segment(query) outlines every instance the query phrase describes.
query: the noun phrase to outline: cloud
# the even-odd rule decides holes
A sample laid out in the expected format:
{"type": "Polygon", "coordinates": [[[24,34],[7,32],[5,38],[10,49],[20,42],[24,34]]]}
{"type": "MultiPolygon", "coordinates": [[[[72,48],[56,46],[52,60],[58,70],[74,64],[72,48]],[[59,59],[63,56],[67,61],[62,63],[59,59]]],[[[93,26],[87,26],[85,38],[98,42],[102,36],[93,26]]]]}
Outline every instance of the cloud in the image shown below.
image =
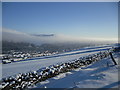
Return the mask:
{"type": "Polygon", "coordinates": [[[35,36],[25,33],[20,32],[13,30],[7,29],[3,29],[2,34],[2,39],[4,40],[18,42],[27,42],[39,44],[45,43],[50,41],[51,37],[47,38],[49,37],[39,37],[35,36]]]}
{"type": "MultiPolygon", "coordinates": [[[[32,35],[25,33],[14,30],[10,30],[10,29],[3,28],[2,33],[2,39],[7,41],[22,42],[27,42],[37,44],[52,43],[96,43],[100,42],[100,44],[103,40],[103,42],[107,41],[111,42],[113,40],[108,40],[97,38],[99,39],[93,38],[89,38],[89,39],[87,38],[73,37],[67,35],[61,34],[56,34],[58,35],[54,34],[49,36],[50,35],[42,35],[44,34],[40,35],[36,36],[38,35],[32,35]]],[[[115,41],[114,39],[113,41],[115,41]]]]}

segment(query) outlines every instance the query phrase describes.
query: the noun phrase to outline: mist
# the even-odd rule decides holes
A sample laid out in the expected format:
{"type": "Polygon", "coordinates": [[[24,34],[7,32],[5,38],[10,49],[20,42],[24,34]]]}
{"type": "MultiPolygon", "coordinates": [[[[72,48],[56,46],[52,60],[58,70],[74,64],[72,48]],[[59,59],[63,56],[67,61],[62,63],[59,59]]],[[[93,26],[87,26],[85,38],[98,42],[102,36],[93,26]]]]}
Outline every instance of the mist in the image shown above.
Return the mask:
{"type": "Polygon", "coordinates": [[[105,44],[114,43],[117,41],[113,40],[109,40],[97,39],[92,38],[94,39],[89,38],[89,39],[87,38],[73,37],[62,34],[53,34],[51,35],[47,34],[49,35],[43,34],[28,34],[23,32],[19,32],[15,30],[12,30],[3,28],[2,33],[2,40],[5,41],[19,42],[23,42],[32,43],[39,45],[47,43],[47,44],[51,44],[64,43],[68,43],[66,44],[70,43],[74,43],[89,44],[94,44],[92,43],[97,44],[105,44]]]}

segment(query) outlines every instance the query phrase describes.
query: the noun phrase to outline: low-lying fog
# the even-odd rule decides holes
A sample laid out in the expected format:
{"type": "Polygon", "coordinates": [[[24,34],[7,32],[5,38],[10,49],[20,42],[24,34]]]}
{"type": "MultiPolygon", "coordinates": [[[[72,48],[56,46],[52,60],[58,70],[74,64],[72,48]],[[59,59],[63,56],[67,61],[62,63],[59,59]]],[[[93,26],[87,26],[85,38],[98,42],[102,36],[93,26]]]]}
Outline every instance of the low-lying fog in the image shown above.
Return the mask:
{"type": "Polygon", "coordinates": [[[83,43],[81,44],[85,43],[90,44],[90,43],[94,44],[92,43],[96,44],[94,43],[99,44],[104,44],[115,43],[118,41],[116,40],[104,40],[106,39],[102,40],[104,39],[89,38],[85,37],[87,38],[81,38],[73,37],[61,34],[46,34],[48,35],[44,34],[29,34],[21,32],[20,32],[13,30],[7,29],[3,29],[2,32],[2,40],[5,41],[21,42],[25,42],[32,43],[39,45],[46,43],[54,44],[55,43],[68,43],[66,44],[71,43],[83,43]]]}

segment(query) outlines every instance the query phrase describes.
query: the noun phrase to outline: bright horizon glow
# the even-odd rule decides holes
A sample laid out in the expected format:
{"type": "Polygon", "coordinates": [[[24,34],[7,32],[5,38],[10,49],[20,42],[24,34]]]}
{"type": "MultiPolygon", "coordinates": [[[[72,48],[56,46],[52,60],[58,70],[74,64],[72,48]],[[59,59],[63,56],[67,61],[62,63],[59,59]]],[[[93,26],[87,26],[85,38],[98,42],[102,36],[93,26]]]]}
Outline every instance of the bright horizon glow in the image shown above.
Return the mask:
{"type": "Polygon", "coordinates": [[[7,28],[13,30],[30,34],[49,34],[64,35],[77,38],[88,38],[94,40],[113,40],[117,41],[118,39],[118,3],[116,2],[78,2],[80,3],[69,2],[65,3],[65,2],[60,3],[54,2],[49,3],[47,2],[37,2],[39,3],[31,2],[19,2],[17,3],[13,2],[9,3],[7,2],[3,2],[3,14],[3,28],[7,28]]]}

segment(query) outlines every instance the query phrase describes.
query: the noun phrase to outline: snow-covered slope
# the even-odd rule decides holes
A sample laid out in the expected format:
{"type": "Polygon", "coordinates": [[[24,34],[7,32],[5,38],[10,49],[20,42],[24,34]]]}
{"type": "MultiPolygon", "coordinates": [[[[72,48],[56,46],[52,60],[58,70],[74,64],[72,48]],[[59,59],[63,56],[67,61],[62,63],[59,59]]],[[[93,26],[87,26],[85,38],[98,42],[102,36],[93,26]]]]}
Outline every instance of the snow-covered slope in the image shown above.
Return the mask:
{"type": "Polygon", "coordinates": [[[111,57],[115,58],[115,60],[118,64],[118,60],[120,52],[117,52],[120,48],[116,48],[114,49],[108,50],[112,47],[110,46],[107,47],[106,46],[100,47],[82,49],[78,51],[74,51],[56,55],[56,56],[45,57],[39,58],[35,58],[31,60],[27,60],[20,62],[13,63],[4,65],[4,73],[6,76],[4,77],[12,76],[8,78],[3,78],[3,82],[2,84],[4,89],[17,88],[21,88],[21,89],[26,87],[27,88],[73,88],[118,88],[118,86],[120,83],[119,79],[118,78],[119,65],[114,65],[114,64],[111,57]],[[46,69],[40,69],[44,67],[46,67],[46,69]],[[14,75],[17,74],[15,77],[12,75],[14,75]],[[27,72],[31,70],[32,72],[27,72]],[[19,74],[17,73],[21,73],[23,74],[19,74]],[[90,55],[91,53],[91,56],[87,56],[90,55]],[[79,58],[82,57],[84,58],[79,58]]]}
{"type": "Polygon", "coordinates": [[[61,63],[73,60],[83,56],[86,56],[87,55],[96,53],[100,51],[104,51],[109,49],[112,47],[110,46],[104,46],[100,47],[96,47],[88,48],[81,49],[77,51],[69,52],[61,54],[51,56],[45,57],[36,58],[31,60],[27,60],[19,62],[12,63],[8,64],[3,64],[2,67],[2,72],[3,70],[2,75],[3,78],[6,77],[20,73],[27,72],[40,69],[41,68],[55,64],[60,63],[61,63]]]}
{"type": "MultiPolygon", "coordinates": [[[[118,85],[120,85],[120,82],[118,78],[118,70],[120,69],[118,65],[115,66],[112,61],[110,57],[105,59],[104,59],[97,62],[91,65],[86,67],[82,67],[78,69],[74,70],[70,72],[64,73],[52,78],[45,81],[39,83],[35,86],[33,87],[36,88],[118,88],[118,85]]],[[[120,53],[114,56],[114,57],[117,62],[118,62],[118,56],[120,53]]]]}

